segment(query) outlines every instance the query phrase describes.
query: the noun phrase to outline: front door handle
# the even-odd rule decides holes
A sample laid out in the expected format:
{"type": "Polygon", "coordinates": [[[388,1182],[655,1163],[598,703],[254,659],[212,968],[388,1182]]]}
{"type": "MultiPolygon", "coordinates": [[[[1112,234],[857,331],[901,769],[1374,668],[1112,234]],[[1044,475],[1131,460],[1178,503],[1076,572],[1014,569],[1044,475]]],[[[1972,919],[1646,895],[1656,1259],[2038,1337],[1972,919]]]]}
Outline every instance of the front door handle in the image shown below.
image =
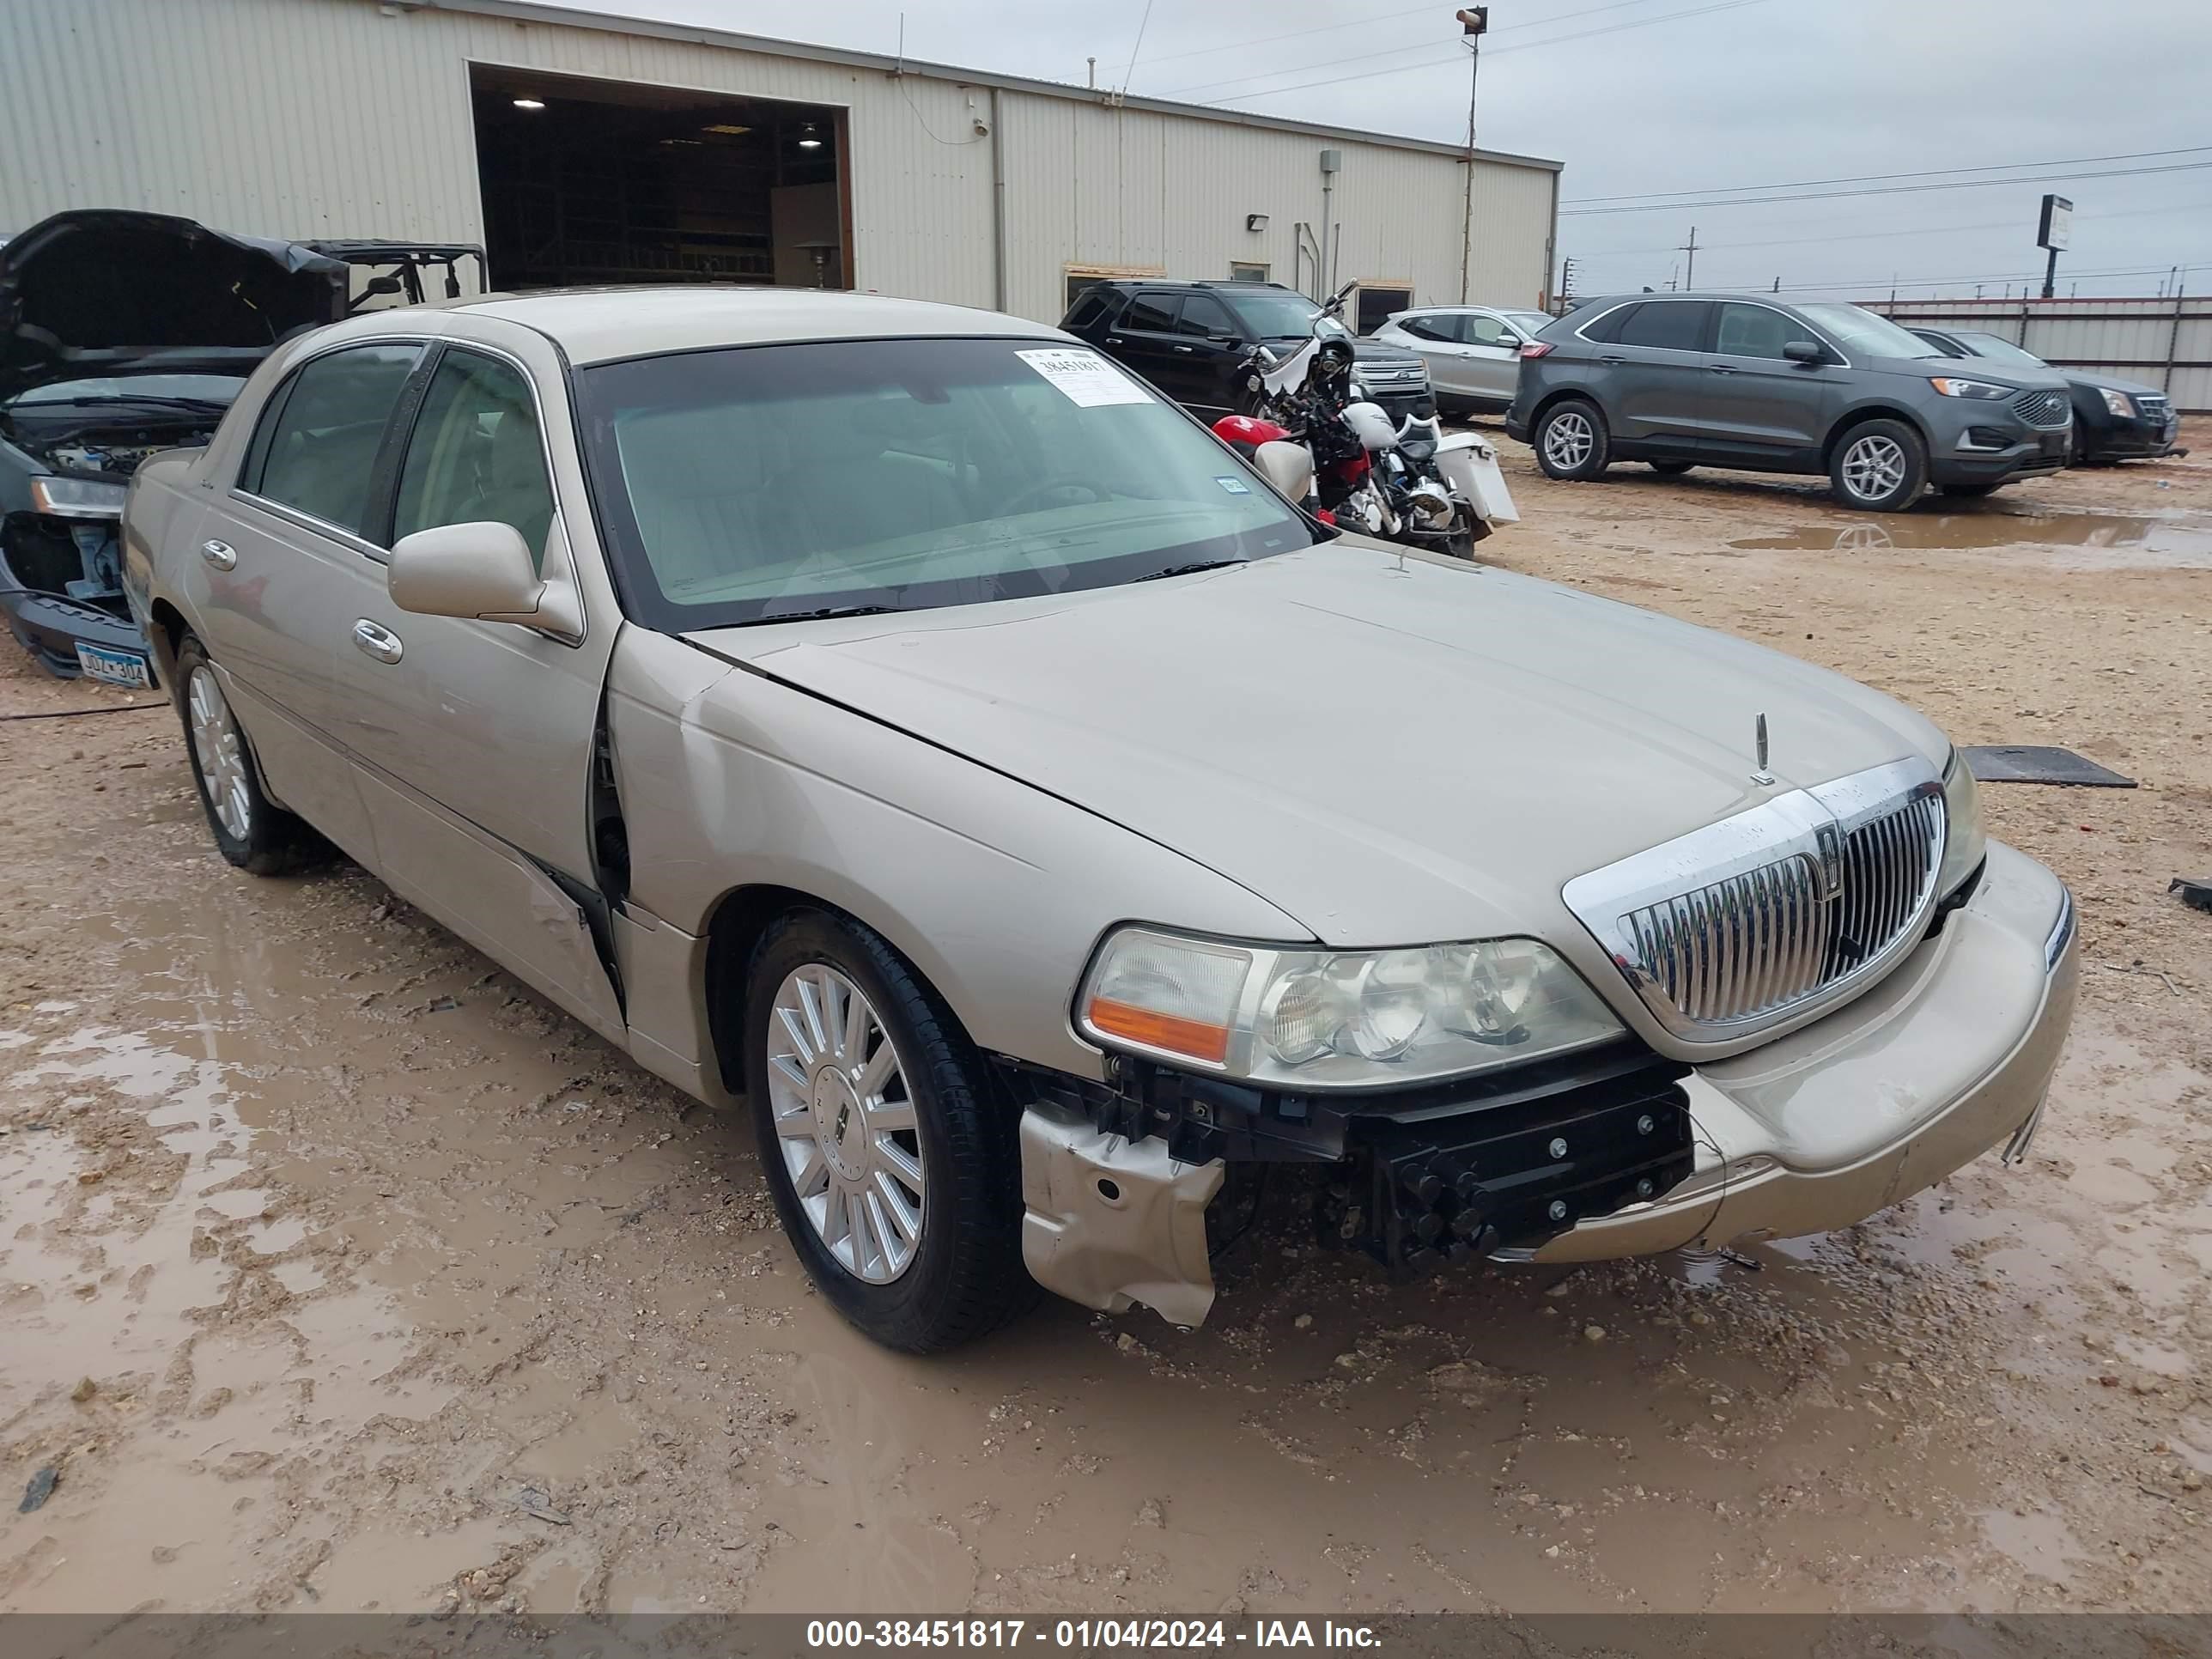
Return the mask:
{"type": "Polygon", "coordinates": [[[1719,374],[1733,374],[1738,372],[1735,366],[1722,364],[1712,364],[1709,366],[1709,372],[1719,374]]]}
{"type": "Polygon", "coordinates": [[[237,556],[234,549],[227,544],[219,540],[210,539],[204,542],[200,551],[204,559],[216,568],[227,571],[236,568],[237,556]]]}
{"type": "Polygon", "coordinates": [[[398,636],[371,620],[360,618],[354,625],[353,635],[357,648],[382,663],[392,664],[400,661],[404,650],[403,643],[398,636]]]}
{"type": "Polygon", "coordinates": [[[1110,346],[1121,346],[1125,343],[1123,340],[1117,337],[1109,337],[1106,339],[1105,343],[1110,346]]]}
{"type": "Polygon", "coordinates": [[[1195,349],[1191,345],[1177,344],[1173,349],[1177,352],[1186,354],[1191,353],[1195,349]]]}

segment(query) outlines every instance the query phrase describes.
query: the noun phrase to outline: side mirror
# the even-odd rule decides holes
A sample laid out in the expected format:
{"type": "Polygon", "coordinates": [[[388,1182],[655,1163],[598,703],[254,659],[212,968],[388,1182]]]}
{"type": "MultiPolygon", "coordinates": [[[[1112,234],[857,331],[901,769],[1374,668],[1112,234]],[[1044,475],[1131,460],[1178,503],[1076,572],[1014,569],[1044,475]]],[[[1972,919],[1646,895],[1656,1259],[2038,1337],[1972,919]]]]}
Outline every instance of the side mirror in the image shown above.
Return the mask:
{"type": "Polygon", "coordinates": [[[536,571],[528,545],[518,531],[503,522],[476,521],[427,528],[400,538],[391,550],[386,586],[395,605],[411,613],[516,623],[574,638],[581,635],[580,617],[571,593],[549,586],[536,571]]]}
{"type": "Polygon", "coordinates": [[[1819,364],[1826,360],[1826,349],[1815,342],[1800,339],[1786,342],[1783,348],[1783,356],[1787,360],[1802,364],[1819,364]]]}
{"type": "Polygon", "coordinates": [[[1275,488],[1293,502],[1304,503],[1312,490],[1315,467],[1311,453],[1303,444],[1278,440],[1259,444],[1253,458],[1257,467],[1275,488]]]}

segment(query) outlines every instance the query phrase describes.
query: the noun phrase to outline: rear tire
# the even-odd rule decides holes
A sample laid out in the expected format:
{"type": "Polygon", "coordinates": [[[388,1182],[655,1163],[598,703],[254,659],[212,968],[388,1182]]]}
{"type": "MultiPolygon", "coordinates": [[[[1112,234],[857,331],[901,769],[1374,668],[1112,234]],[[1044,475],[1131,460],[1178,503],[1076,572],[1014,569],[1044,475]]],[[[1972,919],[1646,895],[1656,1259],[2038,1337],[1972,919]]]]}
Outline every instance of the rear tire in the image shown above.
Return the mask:
{"type": "Polygon", "coordinates": [[[218,850],[230,864],[259,876],[280,875],[296,869],[319,848],[319,840],[302,819],[270,804],[262,789],[255,760],[201,641],[186,632],[176,648],[174,693],[199,799],[218,850]]]}
{"type": "Polygon", "coordinates": [[[1039,1293],[1022,1262],[1019,1159],[1015,1115],[1000,1097],[978,1053],[941,1000],[882,938],[853,921],[817,908],[798,908],[775,920],[757,945],[748,974],[744,1060],[760,1158],[781,1223],[811,1279],[851,1323],[885,1346],[920,1354],[948,1349],[988,1333],[1034,1304],[1039,1293]]]}
{"type": "Polygon", "coordinates": [[[1909,507],[1923,492],[1928,482],[1928,460],[1925,445],[1916,429],[1895,419],[1876,418],[1851,428],[1838,441],[1832,452],[1829,471],[1835,496],[1843,505],[1866,512],[1897,512],[1909,507]]]}
{"type": "Polygon", "coordinates": [[[1647,463],[1654,471],[1662,476],[1677,477],[1689,472],[1696,464],[1689,461],[1680,460],[1656,460],[1647,463]]]}
{"type": "Polygon", "coordinates": [[[1563,481],[1589,481],[1601,476],[1610,461],[1610,437],[1605,417],[1596,404],[1582,398],[1567,398],[1547,409],[1531,434],[1540,469],[1548,477],[1563,481]]]}

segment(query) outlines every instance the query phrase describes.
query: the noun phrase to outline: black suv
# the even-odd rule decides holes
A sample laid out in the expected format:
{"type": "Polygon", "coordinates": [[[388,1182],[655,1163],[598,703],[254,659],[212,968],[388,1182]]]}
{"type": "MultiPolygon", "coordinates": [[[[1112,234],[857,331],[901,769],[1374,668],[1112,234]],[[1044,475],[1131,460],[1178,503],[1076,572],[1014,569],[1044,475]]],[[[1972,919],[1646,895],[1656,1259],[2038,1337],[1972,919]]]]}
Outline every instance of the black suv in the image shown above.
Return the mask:
{"type": "MultiPolygon", "coordinates": [[[[1276,283],[1119,279],[1096,283],[1079,295],[1060,325],[1194,410],[1212,416],[1237,408],[1234,368],[1255,346],[1264,343],[1283,356],[1305,342],[1321,307],[1297,291],[1276,283]]],[[[1360,338],[1355,341],[1355,373],[1372,400],[1397,423],[1410,415],[1432,416],[1436,405],[1424,362],[1414,354],[1360,338]]]]}

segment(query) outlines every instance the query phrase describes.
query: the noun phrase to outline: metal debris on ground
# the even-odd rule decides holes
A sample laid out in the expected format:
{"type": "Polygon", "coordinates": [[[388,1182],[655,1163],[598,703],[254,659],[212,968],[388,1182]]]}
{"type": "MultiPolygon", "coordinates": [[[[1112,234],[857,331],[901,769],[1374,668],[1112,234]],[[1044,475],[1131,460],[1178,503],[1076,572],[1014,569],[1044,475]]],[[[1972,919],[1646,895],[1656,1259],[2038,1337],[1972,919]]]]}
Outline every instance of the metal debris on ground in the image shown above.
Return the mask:
{"type": "Polygon", "coordinates": [[[1980,782],[2021,782],[2131,789],[2138,787],[2136,781],[2064,748],[2023,745],[1968,746],[1961,750],[1975,779],[1980,782]]]}
{"type": "Polygon", "coordinates": [[[2185,904],[2202,911],[2212,912],[2212,878],[2192,878],[2176,877],[2170,883],[2168,892],[2179,896],[2185,904]]]}
{"type": "Polygon", "coordinates": [[[58,1484],[58,1468],[53,1465],[39,1469],[28,1480],[17,1512],[27,1514],[37,1510],[45,1504],[58,1484]]]}
{"type": "Polygon", "coordinates": [[[552,1507],[549,1493],[533,1486],[521,1486],[509,1495],[507,1501],[524,1514],[554,1525],[565,1527],[571,1524],[571,1516],[552,1507]]]}

